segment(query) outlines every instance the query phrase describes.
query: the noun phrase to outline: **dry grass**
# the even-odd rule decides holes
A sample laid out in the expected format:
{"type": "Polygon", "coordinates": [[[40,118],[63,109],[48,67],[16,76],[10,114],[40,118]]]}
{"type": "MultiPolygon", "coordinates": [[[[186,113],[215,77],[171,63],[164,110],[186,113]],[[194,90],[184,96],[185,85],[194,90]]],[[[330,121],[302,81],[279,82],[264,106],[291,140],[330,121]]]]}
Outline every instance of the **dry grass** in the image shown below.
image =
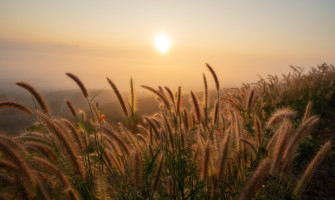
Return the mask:
{"type": "Polygon", "coordinates": [[[147,86],[141,86],[157,95],[163,106],[159,112],[140,120],[136,117],[136,104],[133,80],[130,80],[130,116],[124,100],[113,82],[107,79],[119,100],[126,119],[117,123],[104,121],[100,110],[94,106],[93,99],[88,101],[88,93],[83,83],[74,74],[66,74],[78,84],[87,101],[92,115],[78,114],[70,101],[66,101],[73,116],[59,120],[52,116],[40,94],[27,83],[18,85],[29,90],[38,102],[44,113],[35,112],[23,105],[15,102],[0,102],[0,108],[13,108],[32,115],[38,119],[33,132],[11,137],[0,135],[0,190],[2,198],[25,199],[172,199],[243,199],[277,197],[283,198],[299,196],[317,168],[317,164],[326,156],[331,144],[327,142],[316,155],[298,181],[291,178],[291,169],[299,150],[299,146],[309,136],[319,119],[314,113],[322,112],[334,93],[335,67],[325,65],[312,69],[310,73],[304,74],[296,67],[292,75],[287,75],[281,80],[275,76],[270,76],[269,81],[262,79],[254,86],[244,85],[239,89],[225,89],[221,99],[218,78],[213,68],[206,64],[215,81],[215,87],[218,97],[214,104],[208,98],[209,91],[205,74],[204,77],[204,101],[199,101],[191,90],[190,100],[194,106],[190,109],[180,102],[187,102],[181,94],[181,86],[175,93],[167,87],[157,89],[147,86]],[[275,188],[270,185],[280,185],[275,188]]]}

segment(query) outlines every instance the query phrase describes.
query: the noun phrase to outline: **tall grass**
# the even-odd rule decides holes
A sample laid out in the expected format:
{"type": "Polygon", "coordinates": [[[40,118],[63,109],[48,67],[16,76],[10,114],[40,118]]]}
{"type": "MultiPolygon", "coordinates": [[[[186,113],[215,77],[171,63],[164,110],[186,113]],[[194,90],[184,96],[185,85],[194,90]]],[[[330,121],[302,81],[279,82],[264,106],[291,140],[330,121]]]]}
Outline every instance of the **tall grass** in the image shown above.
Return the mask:
{"type": "Polygon", "coordinates": [[[0,109],[13,108],[34,116],[38,122],[32,132],[13,137],[0,136],[0,188],[1,198],[22,199],[237,199],[246,199],[276,196],[295,197],[299,196],[329,149],[331,144],[327,142],[316,155],[298,181],[291,178],[291,169],[301,143],[314,128],[319,118],[313,113],[322,114],[333,96],[335,71],[333,66],[323,65],[312,69],[308,74],[303,74],[301,69],[294,67],[293,74],[284,75],[282,80],[275,76],[270,76],[269,80],[262,79],[253,86],[245,84],[239,89],[228,89],[220,90],[219,80],[213,68],[206,64],[213,77],[218,98],[212,106],[208,98],[209,91],[205,74],[203,78],[205,88],[203,101],[199,101],[195,92],[190,91],[193,107],[188,107],[180,103],[186,101],[181,94],[181,87],[174,91],[167,87],[157,89],[147,86],[141,86],[153,93],[162,104],[160,111],[150,116],[144,116],[143,120],[137,119],[136,113],[136,104],[133,79],[130,80],[130,92],[129,108],[112,80],[107,79],[120,103],[125,119],[119,122],[109,122],[104,119],[100,110],[94,106],[94,98],[90,99],[87,89],[77,76],[67,73],[78,85],[88,103],[92,115],[84,117],[85,111],[78,115],[74,106],[69,100],[65,101],[73,115],[67,119],[58,119],[52,116],[41,95],[27,83],[19,82],[18,85],[28,90],[38,102],[43,112],[34,112],[24,105],[10,101],[0,102],[0,109]],[[291,187],[274,188],[273,183],[280,183],[291,187]]]}

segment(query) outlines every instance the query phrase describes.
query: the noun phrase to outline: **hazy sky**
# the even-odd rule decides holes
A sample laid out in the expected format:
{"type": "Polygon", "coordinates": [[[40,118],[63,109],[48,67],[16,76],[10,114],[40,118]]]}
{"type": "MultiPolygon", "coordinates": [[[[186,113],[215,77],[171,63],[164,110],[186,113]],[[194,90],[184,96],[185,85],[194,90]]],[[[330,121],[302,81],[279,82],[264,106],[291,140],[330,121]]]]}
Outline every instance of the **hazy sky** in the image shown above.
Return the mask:
{"type": "Polygon", "coordinates": [[[123,89],[127,87],[131,76],[137,85],[144,84],[155,86],[159,85],[197,87],[202,85],[202,73],[205,72],[210,75],[205,67],[206,62],[212,65],[218,74],[222,86],[237,86],[243,82],[251,82],[257,80],[257,75],[280,74],[289,70],[289,65],[296,65],[308,68],[324,62],[335,64],[335,1],[296,0],[278,1],[259,0],[231,1],[188,1],[184,0],[174,1],[146,0],[136,1],[85,1],[81,0],[67,1],[26,1],[0,0],[0,87],[7,87],[7,81],[13,83],[19,80],[25,80],[41,88],[53,87],[59,89],[76,86],[63,73],[70,72],[78,75],[84,81],[88,88],[101,88],[107,85],[105,78],[107,75],[123,89]],[[161,54],[155,49],[154,40],[159,33],[164,33],[170,37],[172,42],[171,47],[167,53],[161,54]]]}

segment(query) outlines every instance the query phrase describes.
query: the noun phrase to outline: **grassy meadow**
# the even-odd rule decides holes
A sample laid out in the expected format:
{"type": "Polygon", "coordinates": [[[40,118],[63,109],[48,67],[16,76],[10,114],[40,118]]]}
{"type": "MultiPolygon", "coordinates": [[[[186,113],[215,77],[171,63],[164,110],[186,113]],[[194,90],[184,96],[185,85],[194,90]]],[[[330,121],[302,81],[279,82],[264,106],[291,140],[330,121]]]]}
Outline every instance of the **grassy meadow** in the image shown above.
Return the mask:
{"type": "MultiPolygon", "coordinates": [[[[200,92],[186,91],[181,87],[177,88],[142,86],[151,96],[151,100],[138,102],[133,80],[130,79],[129,96],[122,95],[113,80],[107,78],[107,82],[118,104],[110,104],[122,112],[122,116],[112,120],[97,103],[101,91],[89,92],[82,81],[72,73],[65,74],[77,85],[81,95],[81,106],[76,105],[71,97],[58,103],[66,106],[63,117],[50,111],[49,105],[41,93],[27,82],[16,82],[17,86],[26,91],[27,97],[32,97],[34,104],[29,106],[8,99],[0,101],[1,124],[7,123],[5,115],[13,112],[34,122],[19,134],[13,134],[9,131],[0,134],[0,199],[241,199],[294,199],[309,198],[306,192],[310,184],[315,183],[316,174],[326,168],[319,168],[329,155],[334,155],[332,148],[333,133],[325,134],[319,124],[328,118],[328,112],[335,109],[335,66],[323,64],[304,72],[302,68],[292,66],[291,72],[280,77],[270,75],[266,78],[260,77],[257,83],[243,85],[239,88],[223,88],[213,68],[207,64],[203,67],[211,76],[203,75],[204,90],[200,92]],[[138,112],[142,106],[158,105],[157,111],[148,113],[138,112]],[[208,81],[214,82],[215,88],[208,88],[208,81]]],[[[331,129],[334,121],[330,120],[323,125],[331,129]]],[[[329,184],[334,185],[334,180],[330,177],[329,184]]],[[[335,198],[330,194],[321,198],[335,198]]],[[[309,188],[309,192],[319,192],[309,188]]]]}

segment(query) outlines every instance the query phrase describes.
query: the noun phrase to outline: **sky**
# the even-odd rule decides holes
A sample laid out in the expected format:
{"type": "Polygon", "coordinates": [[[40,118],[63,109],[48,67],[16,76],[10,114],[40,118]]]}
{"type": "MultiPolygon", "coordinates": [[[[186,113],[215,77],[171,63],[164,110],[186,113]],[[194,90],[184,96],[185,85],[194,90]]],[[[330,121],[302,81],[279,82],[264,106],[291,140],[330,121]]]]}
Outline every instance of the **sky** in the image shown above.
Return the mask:
{"type": "MultiPolygon", "coordinates": [[[[17,81],[26,81],[41,89],[67,89],[76,87],[70,79],[65,76],[65,72],[71,72],[79,76],[88,88],[102,88],[107,86],[106,76],[110,78],[123,90],[128,90],[130,76],[134,81],[136,86],[147,85],[155,87],[159,85],[176,88],[180,85],[189,88],[202,87],[202,73],[210,74],[204,64],[209,63],[215,70],[223,87],[237,87],[244,83],[256,82],[258,75],[277,74],[288,73],[290,65],[303,67],[307,70],[311,67],[324,63],[335,64],[335,1],[296,0],[270,1],[266,0],[204,1],[173,0],[111,1],[68,0],[50,1],[36,0],[26,1],[0,0],[0,90],[11,86],[17,81]],[[160,53],[154,46],[155,37],[162,32],[171,39],[171,48],[165,53],[160,53]]],[[[210,81],[209,86],[214,88],[214,83],[210,81]]]]}

